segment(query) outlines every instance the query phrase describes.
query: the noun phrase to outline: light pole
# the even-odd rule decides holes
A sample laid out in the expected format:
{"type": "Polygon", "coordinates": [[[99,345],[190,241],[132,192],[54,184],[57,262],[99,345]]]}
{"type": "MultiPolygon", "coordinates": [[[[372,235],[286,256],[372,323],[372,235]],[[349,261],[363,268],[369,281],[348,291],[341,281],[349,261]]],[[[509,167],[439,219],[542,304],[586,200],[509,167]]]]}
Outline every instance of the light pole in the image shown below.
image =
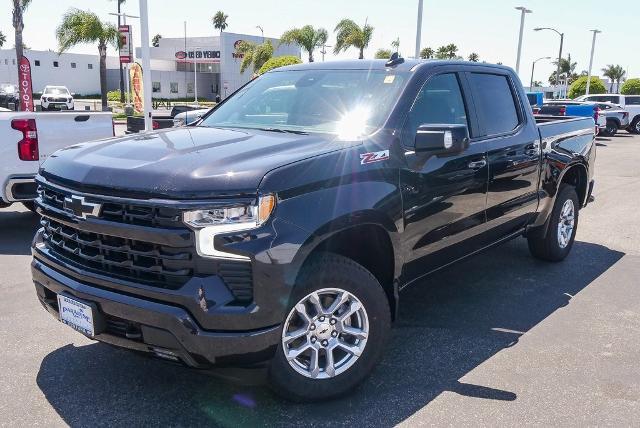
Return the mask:
{"type": "Polygon", "coordinates": [[[322,49],[320,52],[322,55],[322,62],[326,61],[325,60],[326,48],[329,47],[333,47],[330,45],[323,44],[322,49]]]}
{"type": "Polygon", "coordinates": [[[593,61],[595,46],[596,39],[596,35],[602,31],[596,29],[592,29],[594,30],[589,30],[593,32],[592,46],[591,49],[589,66],[588,71],[588,76],[586,88],[586,95],[589,95],[590,91],[591,74],[592,70],[593,61]]]}
{"type": "Polygon", "coordinates": [[[517,75],[519,73],[520,63],[522,46],[523,34],[524,29],[525,15],[528,13],[532,13],[532,11],[524,7],[520,6],[514,8],[521,11],[521,17],[519,34],[517,54],[516,66],[515,70],[517,75]]]}
{"type": "Polygon", "coordinates": [[[540,28],[535,28],[534,31],[549,30],[556,32],[560,37],[560,46],[559,51],[557,68],[556,77],[556,84],[558,87],[560,93],[560,74],[562,55],[563,44],[564,34],[553,28],[547,27],[538,27],[540,28]]]}
{"type": "Polygon", "coordinates": [[[535,64],[539,61],[545,59],[550,59],[552,58],[548,56],[546,57],[542,57],[537,59],[533,61],[532,65],[531,78],[530,82],[530,86],[529,90],[531,91],[533,87],[534,75],[535,64]]]}
{"type": "Polygon", "coordinates": [[[152,124],[152,103],[151,76],[149,31],[148,20],[148,7],[147,0],[139,0],[140,17],[141,27],[141,47],[143,74],[144,102],[145,131],[150,131],[153,129],[152,124]]]}
{"type": "Polygon", "coordinates": [[[262,26],[259,25],[255,27],[261,31],[262,39],[263,43],[264,41],[264,31],[262,26]]]}
{"type": "Polygon", "coordinates": [[[418,59],[419,57],[421,41],[422,17],[423,13],[423,0],[419,0],[418,5],[417,21],[416,36],[415,59],[418,59]]]}
{"type": "Polygon", "coordinates": [[[198,105],[198,98],[197,79],[197,55],[198,51],[202,48],[198,47],[194,47],[194,88],[195,102],[194,100],[195,105],[198,105]]]}

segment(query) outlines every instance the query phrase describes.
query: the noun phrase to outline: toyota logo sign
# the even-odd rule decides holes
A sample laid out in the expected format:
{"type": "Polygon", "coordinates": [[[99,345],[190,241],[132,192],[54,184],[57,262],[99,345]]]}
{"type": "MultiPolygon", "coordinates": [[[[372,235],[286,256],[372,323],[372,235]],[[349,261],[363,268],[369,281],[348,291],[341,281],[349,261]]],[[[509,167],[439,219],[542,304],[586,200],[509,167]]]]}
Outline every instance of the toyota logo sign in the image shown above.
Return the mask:
{"type": "Polygon", "coordinates": [[[176,60],[177,59],[182,60],[186,58],[187,57],[187,53],[183,51],[179,51],[175,53],[176,60]]]}

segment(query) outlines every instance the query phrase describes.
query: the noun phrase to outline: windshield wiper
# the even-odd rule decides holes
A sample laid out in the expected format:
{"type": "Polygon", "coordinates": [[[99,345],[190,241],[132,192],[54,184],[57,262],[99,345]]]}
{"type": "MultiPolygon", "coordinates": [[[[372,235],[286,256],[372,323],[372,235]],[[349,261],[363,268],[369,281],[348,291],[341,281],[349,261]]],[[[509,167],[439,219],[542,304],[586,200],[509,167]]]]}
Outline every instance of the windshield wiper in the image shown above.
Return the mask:
{"type": "Polygon", "coordinates": [[[308,132],[298,130],[294,130],[278,128],[272,128],[269,127],[265,128],[256,128],[256,129],[264,131],[273,132],[286,133],[290,133],[300,135],[308,135],[308,132]]]}

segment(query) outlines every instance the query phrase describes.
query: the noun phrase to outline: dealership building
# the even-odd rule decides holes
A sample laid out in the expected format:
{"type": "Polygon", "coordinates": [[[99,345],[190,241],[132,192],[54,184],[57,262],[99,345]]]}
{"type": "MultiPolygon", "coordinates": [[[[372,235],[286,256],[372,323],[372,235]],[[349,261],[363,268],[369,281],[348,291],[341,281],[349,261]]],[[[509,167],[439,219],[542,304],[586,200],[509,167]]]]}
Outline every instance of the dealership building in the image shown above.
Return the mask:
{"type": "MultiPolygon", "coordinates": [[[[219,94],[223,98],[251,79],[253,71],[250,67],[243,73],[239,72],[243,54],[236,53],[236,46],[242,41],[262,43],[263,37],[223,32],[220,36],[179,38],[161,38],[158,47],[150,48],[152,95],[156,98],[179,98],[195,96],[196,81],[198,99],[213,99],[219,94]]],[[[32,70],[33,92],[41,92],[46,85],[59,85],[68,87],[71,92],[84,95],[100,93],[99,68],[99,55],[64,53],[60,55],[53,51],[25,50],[25,55],[30,61],[32,70]]],[[[17,83],[16,58],[14,49],[0,49],[0,83],[17,83]]],[[[117,90],[119,86],[118,56],[107,57],[107,85],[109,90],[117,90]]],[[[289,55],[300,57],[300,48],[296,45],[279,45],[279,39],[265,38],[274,45],[274,56],[289,55]]],[[[136,61],[140,63],[140,48],[135,48],[136,61]]]]}

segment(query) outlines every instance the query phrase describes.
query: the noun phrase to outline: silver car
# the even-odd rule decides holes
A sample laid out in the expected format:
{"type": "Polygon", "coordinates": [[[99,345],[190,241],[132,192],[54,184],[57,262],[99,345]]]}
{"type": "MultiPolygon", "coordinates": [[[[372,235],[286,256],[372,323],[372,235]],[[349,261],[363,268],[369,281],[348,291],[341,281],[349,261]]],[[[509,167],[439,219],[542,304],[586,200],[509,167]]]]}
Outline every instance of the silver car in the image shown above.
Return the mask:
{"type": "Polygon", "coordinates": [[[615,135],[619,129],[624,129],[628,127],[630,122],[629,117],[629,112],[620,106],[609,102],[599,102],[597,104],[600,109],[600,114],[606,116],[606,128],[599,134],[606,137],[615,135]]]}

